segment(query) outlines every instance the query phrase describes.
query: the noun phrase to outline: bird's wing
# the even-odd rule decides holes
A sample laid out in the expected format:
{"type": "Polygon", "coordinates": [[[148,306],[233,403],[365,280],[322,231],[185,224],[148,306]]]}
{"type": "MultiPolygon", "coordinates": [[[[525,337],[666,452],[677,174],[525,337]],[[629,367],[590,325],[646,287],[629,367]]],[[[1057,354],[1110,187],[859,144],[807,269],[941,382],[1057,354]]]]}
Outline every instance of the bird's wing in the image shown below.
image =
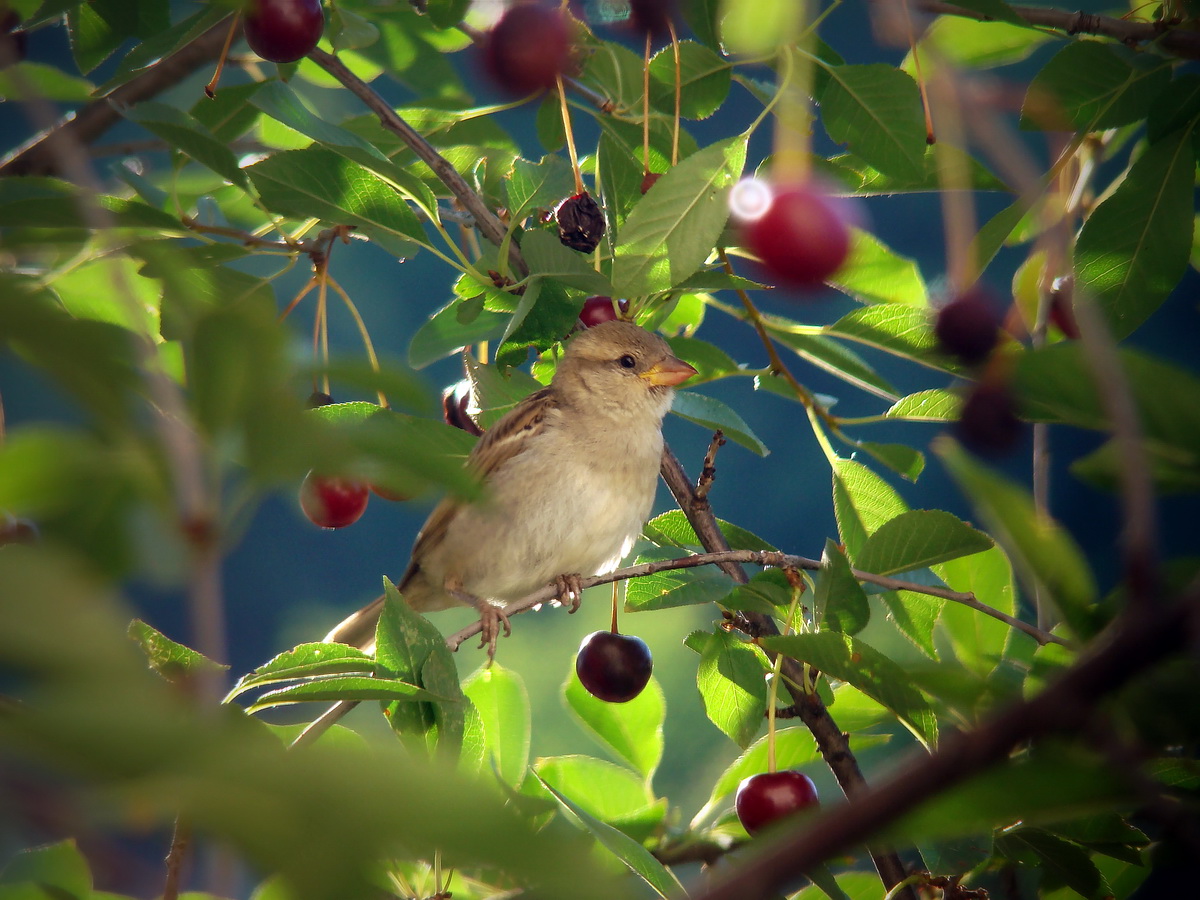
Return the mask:
{"type": "MultiPolygon", "coordinates": [[[[486,483],[489,477],[506,462],[524,451],[530,443],[546,426],[548,412],[558,406],[558,396],[552,388],[544,388],[524,398],[482,435],[468,458],[466,465],[486,483]]],[[[425,546],[441,540],[450,523],[464,505],[461,500],[446,497],[433,511],[416,539],[412,554],[412,561],[401,579],[400,588],[415,575],[425,546]]]]}

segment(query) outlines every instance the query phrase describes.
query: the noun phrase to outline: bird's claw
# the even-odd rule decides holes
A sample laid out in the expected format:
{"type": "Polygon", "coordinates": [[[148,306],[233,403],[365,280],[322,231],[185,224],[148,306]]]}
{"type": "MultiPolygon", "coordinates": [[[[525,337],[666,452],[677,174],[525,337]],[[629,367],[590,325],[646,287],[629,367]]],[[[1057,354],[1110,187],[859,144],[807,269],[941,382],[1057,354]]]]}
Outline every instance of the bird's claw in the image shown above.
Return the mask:
{"type": "Polygon", "coordinates": [[[480,613],[480,629],[481,641],[478,648],[487,648],[489,666],[494,659],[497,641],[502,627],[504,637],[510,636],[512,631],[509,619],[501,607],[485,603],[479,607],[480,613]]]}
{"type": "Polygon", "coordinates": [[[573,614],[578,610],[581,604],[582,587],[581,583],[582,579],[579,573],[558,575],[555,579],[555,585],[557,590],[556,601],[559,605],[569,605],[568,613],[573,614]]]}

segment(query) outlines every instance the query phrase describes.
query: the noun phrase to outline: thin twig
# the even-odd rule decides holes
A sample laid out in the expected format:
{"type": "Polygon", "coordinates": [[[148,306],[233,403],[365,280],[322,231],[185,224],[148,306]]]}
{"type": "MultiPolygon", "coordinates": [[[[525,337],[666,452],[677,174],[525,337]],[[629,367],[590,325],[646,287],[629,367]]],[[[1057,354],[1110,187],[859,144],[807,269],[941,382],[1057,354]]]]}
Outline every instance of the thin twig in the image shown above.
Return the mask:
{"type": "Polygon", "coordinates": [[[702,500],[706,499],[716,476],[715,460],[717,452],[726,442],[722,431],[717,430],[714,434],[704,458],[700,476],[698,477],[694,493],[697,498],[702,500]]]}

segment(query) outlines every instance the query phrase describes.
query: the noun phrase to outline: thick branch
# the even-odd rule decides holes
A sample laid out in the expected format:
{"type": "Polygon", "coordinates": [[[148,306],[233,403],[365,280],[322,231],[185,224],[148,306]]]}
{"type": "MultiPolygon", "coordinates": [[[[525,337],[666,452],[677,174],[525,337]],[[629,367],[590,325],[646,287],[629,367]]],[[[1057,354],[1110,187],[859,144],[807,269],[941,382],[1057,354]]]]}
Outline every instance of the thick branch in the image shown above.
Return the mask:
{"type": "MultiPolygon", "coordinates": [[[[1200,59],[1200,33],[1179,28],[1163,23],[1140,23],[1108,16],[1036,7],[1014,5],[1010,7],[1019,17],[1029,24],[1057,29],[1071,35],[1083,33],[1109,37],[1126,44],[1156,42],[1159,47],[1175,56],[1188,59],[1200,59]]],[[[921,0],[916,7],[927,13],[959,16],[984,21],[994,21],[993,17],[984,13],[937,0],[921,0]]]]}
{"type": "Polygon", "coordinates": [[[24,145],[13,150],[0,163],[0,175],[67,175],[60,169],[58,155],[50,148],[54,140],[67,140],[80,145],[88,145],[122,118],[116,107],[132,105],[154,96],[183,81],[199,67],[216,59],[220,52],[229,26],[226,19],[172,55],[160,61],[104,97],[93,101],[63,119],[53,127],[39,133],[24,145]]]}
{"type": "Polygon", "coordinates": [[[750,896],[767,896],[782,884],[817,864],[862,843],[920,804],[1005,760],[1011,751],[1025,741],[1056,733],[1077,732],[1091,717],[1098,701],[1118,690],[1137,675],[1194,643],[1200,624],[1200,590],[1193,586],[1189,593],[1151,615],[1134,612],[1115,619],[1085,655],[1036,698],[1015,703],[975,730],[948,736],[934,754],[917,756],[886,780],[862,791],[857,797],[810,820],[803,830],[781,837],[761,855],[745,865],[728,868],[696,900],[735,900],[750,896]]]}

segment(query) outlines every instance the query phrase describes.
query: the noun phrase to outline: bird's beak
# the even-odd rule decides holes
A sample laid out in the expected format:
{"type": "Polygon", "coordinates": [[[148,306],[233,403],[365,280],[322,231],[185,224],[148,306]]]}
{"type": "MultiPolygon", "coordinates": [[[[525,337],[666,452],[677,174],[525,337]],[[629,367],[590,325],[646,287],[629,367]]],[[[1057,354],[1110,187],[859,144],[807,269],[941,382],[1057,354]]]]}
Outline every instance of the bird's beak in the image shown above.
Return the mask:
{"type": "Polygon", "coordinates": [[[697,370],[692,366],[673,356],[669,356],[654,365],[639,376],[655,386],[675,386],[698,374],[697,370]]]}

